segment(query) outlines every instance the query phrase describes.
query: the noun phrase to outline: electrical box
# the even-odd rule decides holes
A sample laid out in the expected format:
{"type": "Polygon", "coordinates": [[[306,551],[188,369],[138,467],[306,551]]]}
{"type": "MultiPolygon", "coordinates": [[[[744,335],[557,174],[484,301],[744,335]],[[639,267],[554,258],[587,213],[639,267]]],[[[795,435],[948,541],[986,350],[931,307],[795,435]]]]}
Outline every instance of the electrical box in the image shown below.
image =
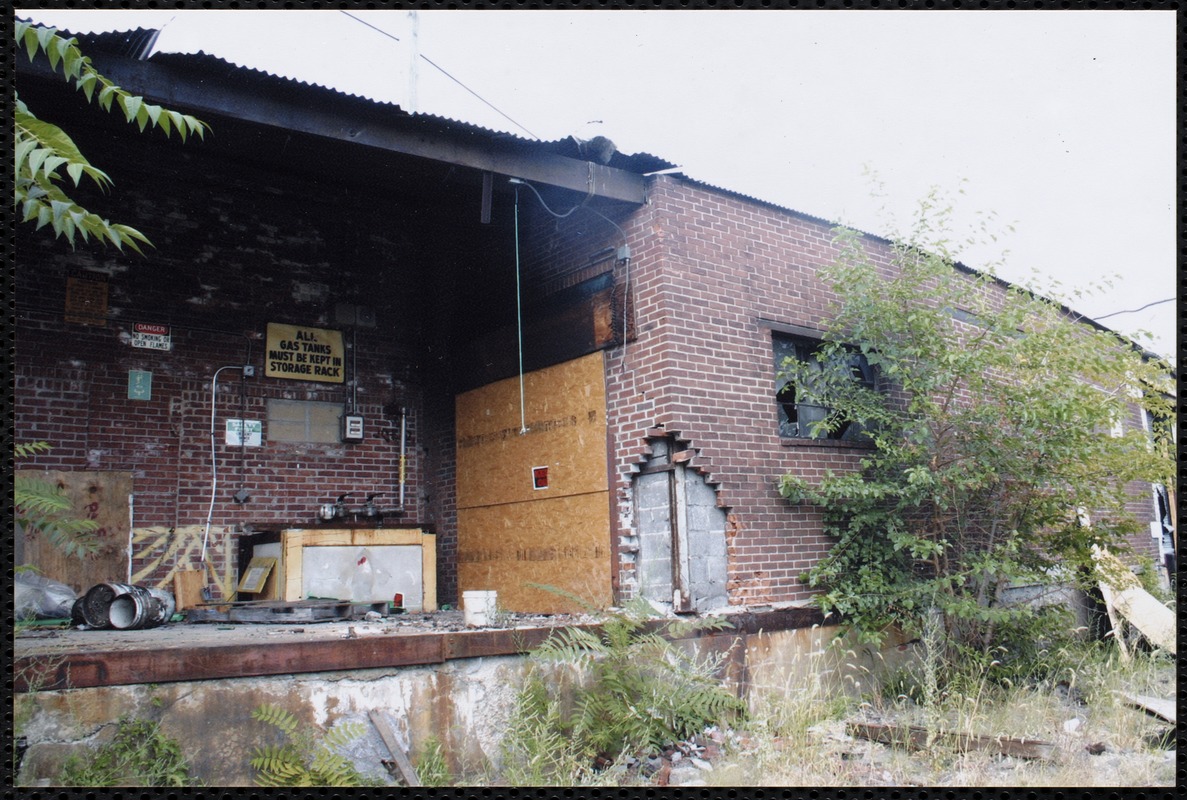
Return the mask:
{"type": "Polygon", "coordinates": [[[343,415],[342,419],[341,440],[344,442],[361,442],[364,438],[364,418],[360,415],[343,415]]]}

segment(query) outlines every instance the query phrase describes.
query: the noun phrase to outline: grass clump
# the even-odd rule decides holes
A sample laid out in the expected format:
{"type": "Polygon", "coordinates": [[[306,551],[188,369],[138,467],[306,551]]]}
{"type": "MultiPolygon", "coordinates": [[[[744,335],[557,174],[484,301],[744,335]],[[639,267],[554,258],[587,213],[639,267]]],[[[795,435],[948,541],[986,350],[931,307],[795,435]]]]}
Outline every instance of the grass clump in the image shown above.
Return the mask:
{"type": "MultiPolygon", "coordinates": [[[[572,785],[597,780],[597,774],[627,759],[691,737],[713,725],[742,718],[747,708],[717,677],[723,662],[720,658],[701,659],[687,654],[651,626],[651,607],[641,599],[604,618],[600,632],[569,627],[553,635],[533,653],[531,669],[519,694],[502,750],[503,778],[514,785],[572,785]]],[[[679,634],[692,629],[718,630],[729,626],[724,620],[702,619],[687,623],[672,623],[668,632],[679,634]]]]}
{"type": "Polygon", "coordinates": [[[115,735],[112,740],[96,748],[85,756],[72,755],[63,766],[62,785],[84,787],[182,787],[194,785],[187,762],[178,743],[162,733],[158,723],[148,720],[123,717],[117,722],[115,735]]]}
{"type": "Polygon", "coordinates": [[[425,740],[423,750],[415,766],[417,775],[422,785],[426,787],[444,787],[451,786],[454,780],[446,759],[441,741],[434,735],[425,740]]]}

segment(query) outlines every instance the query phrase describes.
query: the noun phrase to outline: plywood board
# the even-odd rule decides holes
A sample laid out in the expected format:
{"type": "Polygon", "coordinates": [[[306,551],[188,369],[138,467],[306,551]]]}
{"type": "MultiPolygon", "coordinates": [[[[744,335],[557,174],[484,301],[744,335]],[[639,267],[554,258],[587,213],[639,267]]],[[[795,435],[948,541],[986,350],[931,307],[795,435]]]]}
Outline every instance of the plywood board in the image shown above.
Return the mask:
{"type": "Polygon", "coordinates": [[[127,581],[130,523],[129,497],[132,493],[132,473],[121,471],[54,471],[18,470],[16,474],[57,485],[71,501],[74,517],[95,520],[99,526],[95,534],[100,543],[99,552],[82,559],[68,556],[35,531],[23,531],[22,562],[37,567],[45,577],[67,584],[80,594],[96,584],[109,581],[127,581]]]}
{"type": "Polygon", "coordinates": [[[497,590],[499,605],[505,610],[521,612],[560,613],[582,610],[579,605],[553,593],[534,588],[529,584],[543,584],[571,592],[597,608],[607,606],[612,602],[610,574],[609,511],[604,492],[474,509],[459,509],[458,581],[460,590],[497,590]]]}
{"type": "Polygon", "coordinates": [[[520,389],[518,378],[498,382],[457,396],[458,574],[459,590],[497,590],[501,607],[518,612],[557,612],[578,610],[574,603],[554,594],[527,586],[532,583],[551,585],[582,597],[597,607],[611,603],[609,500],[606,443],[604,362],[601,352],[524,375],[523,413],[528,431],[521,434],[520,389]],[[547,487],[542,489],[532,477],[542,468],[547,470],[547,487]]]}
{"type": "Polygon", "coordinates": [[[206,570],[199,569],[175,570],[173,576],[173,590],[177,611],[180,611],[193,608],[205,602],[202,596],[202,589],[205,584],[206,570]]]}
{"type": "Polygon", "coordinates": [[[607,490],[605,398],[604,366],[601,352],[577,360],[524,375],[524,412],[521,414],[519,378],[504,380],[458,396],[456,402],[458,507],[465,508],[534,500],[547,497],[607,490]],[[533,488],[532,468],[545,465],[549,467],[549,488],[543,491],[533,488]],[[526,422],[527,432],[521,434],[522,422],[526,422]]]}

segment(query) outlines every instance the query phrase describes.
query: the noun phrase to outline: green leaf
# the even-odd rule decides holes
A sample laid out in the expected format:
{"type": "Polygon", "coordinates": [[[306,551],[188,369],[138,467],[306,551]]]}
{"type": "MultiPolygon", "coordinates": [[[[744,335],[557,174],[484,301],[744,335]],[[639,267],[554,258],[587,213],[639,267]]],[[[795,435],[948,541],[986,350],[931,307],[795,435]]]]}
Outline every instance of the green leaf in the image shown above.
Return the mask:
{"type": "Polygon", "coordinates": [[[88,102],[92,101],[95,87],[98,82],[98,76],[94,73],[87,73],[79,78],[77,85],[79,89],[83,92],[88,102]]]}
{"type": "Polygon", "coordinates": [[[101,107],[106,111],[110,111],[113,100],[119,95],[118,88],[111,84],[101,80],[103,84],[103,89],[99,92],[98,101],[101,107]]]}
{"type": "Polygon", "coordinates": [[[34,59],[39,49],[40,44],[37,29],[30,27],[24,30],[23,35],[24,42],[30,62],[34,59]]]}
{"type": "Polygon", "coordinates": [[[135,120],[143,102],[142,98],[138,96],[125,94],[121,92],[118,97],[120,105],[123,109],[128,122],[135,120]]]}

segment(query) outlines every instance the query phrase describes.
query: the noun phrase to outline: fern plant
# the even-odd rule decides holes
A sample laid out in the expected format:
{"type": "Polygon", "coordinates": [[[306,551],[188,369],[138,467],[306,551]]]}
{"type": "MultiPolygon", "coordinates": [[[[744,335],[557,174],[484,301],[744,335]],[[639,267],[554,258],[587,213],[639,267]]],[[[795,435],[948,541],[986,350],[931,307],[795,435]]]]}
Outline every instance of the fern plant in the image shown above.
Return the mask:
{"type": "MultiPolygon", "coordinates": [[[[71,501],[57,484],[18,472],[14,476],[14,492],[15,520],[18,526],[28,531],[36,531],[46,536],[53,546],[70,556],[84,558],[97,552],[102,545],[93,532],[99,527],[97,520],[73,518],[71,501]]],[[[47,452],[52,448],[47,442],[37,441],[14,445],[14,453],[17,459],[26,458],[38,453],[47,452]]]]}
{"type": "Polygon", "coordinates": [[[319,737],[316,731],[301,727],[299,720],[291,713],[275,705],[265,704],[253,710],[252,717],[279,730],[286,740],[283,744],[257,746],[249,763],[257,771],[256,784],[267,787],[357,786],[363,785],[363,779],[348,759],[336,751],[362,735],[363,727],[357,723],[344,723],[319,737]]]}
{"type": "MultiPolygon", "coordinates": [[[[554,747],[589,764],[596,760],[613,761],[622,755],[653,751],[701,732],[705,727],[745,716],[746,704],[723,686],[717,677],[722,658],[698,658],[688,655],[651,627],[651,608],[639,597],[619,611],[605,617],[599,634],[582,628],[565,628],[548,639],[533,653],[536,668],[522,690],[517,708],[518,742],[510,742],[503,754],[512,756],[511,766],[524,763],[523,755],[543,750],[544,761],[532,767],[544,773],[560,764],[546,761],[554,747]],[[540,667],[553,666],[550,676],[540,667]],[[558,673],[557,666],[570,668],[558,673]]],[[[695,630],[720,630],[731,626],[723,619],[711,618],[670,623],[668,631],[678,635],[695,630]]]]}

